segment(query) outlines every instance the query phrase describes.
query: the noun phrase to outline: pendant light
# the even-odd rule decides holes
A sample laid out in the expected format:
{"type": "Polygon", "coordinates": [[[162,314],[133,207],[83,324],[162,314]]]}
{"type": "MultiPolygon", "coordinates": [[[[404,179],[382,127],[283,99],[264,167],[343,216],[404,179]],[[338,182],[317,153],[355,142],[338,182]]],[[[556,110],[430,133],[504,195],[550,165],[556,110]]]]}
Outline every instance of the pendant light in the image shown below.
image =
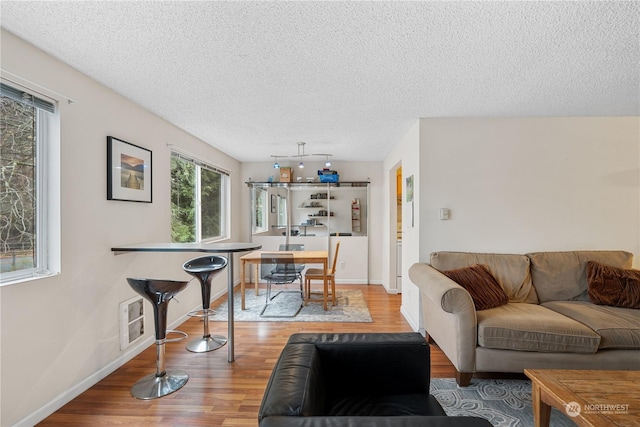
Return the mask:
{"type": "Polygon", "coordinates": [[[298,166],[300,169],[304,168],[304,164],[302,160],[302,157],[305,156],[304,151],[305,142],[299,142],[297,143],[298,147],[298,155],[300,159],[298,166]],[[302,146],[302,150],[301,149],[302,146]]]}

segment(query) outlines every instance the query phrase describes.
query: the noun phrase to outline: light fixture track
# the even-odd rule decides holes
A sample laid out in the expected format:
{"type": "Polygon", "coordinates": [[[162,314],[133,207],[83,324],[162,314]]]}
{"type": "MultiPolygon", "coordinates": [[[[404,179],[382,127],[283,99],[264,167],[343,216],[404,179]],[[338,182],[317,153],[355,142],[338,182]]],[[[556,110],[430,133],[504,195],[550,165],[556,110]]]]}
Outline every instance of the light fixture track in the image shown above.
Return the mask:
{"type": "Polygon", "coordinates": [[[277,160],[290,157],[295,158],[296,156],[299,160],[298,167],[302,169],[304,166],[303,157],[325,157],[325,167],[327,168],[331,166],[331,162],[329,158],[332,157],[332,154],[324,153],[306,154],[305,151],[306,142],[301,141],[296,143],[297,145],[297,154],[292,156],[280,155],[271,155],[270,157],[274,158],[273,169],[280,169],[280,164],[277,160]]]}

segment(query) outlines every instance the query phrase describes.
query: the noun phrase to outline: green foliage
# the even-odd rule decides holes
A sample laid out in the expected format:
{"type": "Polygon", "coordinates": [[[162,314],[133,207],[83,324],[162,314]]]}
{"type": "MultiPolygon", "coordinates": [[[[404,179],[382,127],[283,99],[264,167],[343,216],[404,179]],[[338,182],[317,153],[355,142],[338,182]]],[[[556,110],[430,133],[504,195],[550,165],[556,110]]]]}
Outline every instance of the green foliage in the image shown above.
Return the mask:
{"type": "Polygon", "coordinates": [[[172,241],[181,243],[188,242],[195,242],[195,208],[196,204],[195,195],[195,181],[196,177],[195,172],[196,166],[192,163],[183,161],[177,158],[172,156],[171,161],[171,227],[172,241]]]}
{"type": "Polygon", "coordinates": [[[171,216],[172,220],[171,229],[173,242],[193,242],[222,235],[221,217],[222,199],[222,185],[223,179],[221,174],[173,156],[171,160],[171,216]],[[197,173],[200,173],[200,222],[201,236],[196,236],[196,211],[198,204],[196,197],[197,173]]]}
{"type": "Polygon", "coordinates": [[[222,176],[218,173],[206,169],[202,169],[201,174],[201,218],[202,238],[204,239],[221,235],[221,194],[222,176]]]}

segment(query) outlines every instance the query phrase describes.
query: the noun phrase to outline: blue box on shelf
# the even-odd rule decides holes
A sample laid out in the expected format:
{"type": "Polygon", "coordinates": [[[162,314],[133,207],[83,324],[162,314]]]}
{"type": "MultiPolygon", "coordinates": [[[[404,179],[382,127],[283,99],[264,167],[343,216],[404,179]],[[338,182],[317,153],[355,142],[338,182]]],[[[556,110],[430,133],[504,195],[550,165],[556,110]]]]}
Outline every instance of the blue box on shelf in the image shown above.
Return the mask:
{"type": "Polygon", "coordinates": [[[322,169],[324,170],[318,170],[318,174],[320,182],[323,183],[337,183],[339,180],[339,174],[335,171],[327,169],[322,169]]]}

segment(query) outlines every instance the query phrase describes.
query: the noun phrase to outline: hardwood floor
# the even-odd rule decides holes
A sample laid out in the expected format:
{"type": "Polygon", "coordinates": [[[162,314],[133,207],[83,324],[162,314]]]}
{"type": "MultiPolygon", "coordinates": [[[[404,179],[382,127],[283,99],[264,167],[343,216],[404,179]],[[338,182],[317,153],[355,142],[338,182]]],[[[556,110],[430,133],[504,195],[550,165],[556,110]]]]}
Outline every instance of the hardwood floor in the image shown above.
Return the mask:
{"type": "MultiPolygon", "coordinates": [[[[145,401],[133,398],[130,393],[131,386],[140,378],[155,371],[155,344],[150,347],[113,373],[41,422],[39,426],[140,425],[205,426],[256,426],[258,410],[269,375],[290,334],[301,332],[404,332],[412,330],[400,313],[401,295],[388,295],[382,286],[350,285],[344,288],[363,290],[374,323],[256,322],[235,322],[235,361],[228,364],[226,346],[216,351],[198,354],[185,350],[185,341],[166,344],[166,369],[184,369],[190,376],[188,383],[180,390],[163,398],[145,401]]],[[[455,377],[454,368],[436,346],[432,344],[431,377],[455,377]]],[[[192,337],[202,335],[202,322],[193,317],[179,327],[192,337]]],[[[211,322],[211,332],[226,335],[227,322],[211,322]]]]}

